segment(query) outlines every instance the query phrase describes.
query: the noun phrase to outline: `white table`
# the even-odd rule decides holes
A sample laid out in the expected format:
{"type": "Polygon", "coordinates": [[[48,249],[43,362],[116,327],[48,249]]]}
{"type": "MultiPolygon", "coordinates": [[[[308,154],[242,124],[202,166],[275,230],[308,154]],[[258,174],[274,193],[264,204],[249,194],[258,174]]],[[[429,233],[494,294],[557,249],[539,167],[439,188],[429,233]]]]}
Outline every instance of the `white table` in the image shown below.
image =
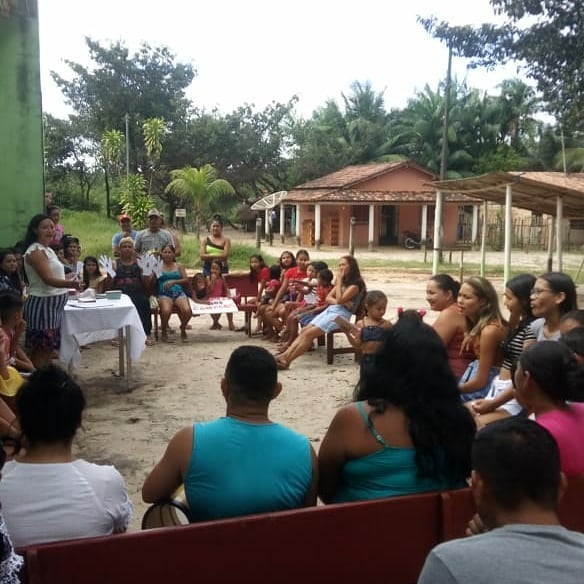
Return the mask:
{"type": "Polygon", "coordinates": [[[117,337],[119,338],[119,368],[120,376],[126,378],[126,388],[130,390],[131,374],[131,362],[139,359],[144,349],[146,338],[142,324],[135,306],[127,295],[122,295],[121,299],[117,300],[100,299],[92,303],[83,303],[71,299],[65,307],[63,323],[61,331],[61,345],[59,355],[60,360],[71,369],[80,363],[80,346],[117,337]]]}

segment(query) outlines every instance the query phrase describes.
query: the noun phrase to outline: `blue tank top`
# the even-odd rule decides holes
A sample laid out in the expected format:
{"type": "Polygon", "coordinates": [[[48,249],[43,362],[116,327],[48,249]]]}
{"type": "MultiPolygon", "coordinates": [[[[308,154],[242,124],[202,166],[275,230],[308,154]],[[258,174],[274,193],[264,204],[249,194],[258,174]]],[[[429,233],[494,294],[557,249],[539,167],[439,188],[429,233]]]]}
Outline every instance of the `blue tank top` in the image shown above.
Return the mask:
{"type": "Polygon", "coordinates": [[[181,285],[177,284],[172,285],[171,287],[165,290],[163,285],[170,280],[178,280],[183,279],[179,270],[174,271],[162,272],[157,281],[158,290],[158,294],[163,296],[176,297],[185,293],[181,285]]]}
{"type": "Polygon", "coordinates": [[[368,325],[362,327],[361,332],[361,342],[382,341],[387,333],[387,330],[383,328],[379,325],[368,325]]]}
{"type": "Polygon", "coordinates": [[[202,521],[296,508],[301,507],[312,480],[312,460],[309,442],[307,438],[279,424],[251,424],[227,416],[213,421],[194,424],[193,451],[185,478],[185,492],[194,520],[202,521]]]}
{"type": "Polygon", "coordinates": [[[417,475],[417,468],[415,460],[415,448],[399,448],[388,445],[372,424],[361,402],[357,402],[357,408],[367,426],[382,448],[365,456],[347,461],[343,467],[341,483],[332,500],[335,503],[383,498],[439,490],[446,488],[453,488],[458,485],[447,485],[442,481],[428,478],[420,479],[417,475]]]}

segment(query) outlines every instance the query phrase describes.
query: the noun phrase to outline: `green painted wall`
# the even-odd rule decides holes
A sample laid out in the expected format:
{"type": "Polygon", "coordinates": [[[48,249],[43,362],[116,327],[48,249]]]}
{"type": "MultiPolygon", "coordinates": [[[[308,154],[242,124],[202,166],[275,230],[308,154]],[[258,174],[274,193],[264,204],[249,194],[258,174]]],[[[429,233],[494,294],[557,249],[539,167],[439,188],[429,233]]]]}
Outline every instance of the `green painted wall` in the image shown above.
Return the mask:
{"type": "Polygon", "coordinates": [[[23,237],[28,223],[32,216],[43,211],[44,203],[43,152],[42,145],[42,120],[39,49],[38,14],[35,0],[28,0],[25,10],[20,7],[25,4],[22,0],[13,1],[14,8],[10,14],[0,14],[0,246],[11,245],[23,237]]]}

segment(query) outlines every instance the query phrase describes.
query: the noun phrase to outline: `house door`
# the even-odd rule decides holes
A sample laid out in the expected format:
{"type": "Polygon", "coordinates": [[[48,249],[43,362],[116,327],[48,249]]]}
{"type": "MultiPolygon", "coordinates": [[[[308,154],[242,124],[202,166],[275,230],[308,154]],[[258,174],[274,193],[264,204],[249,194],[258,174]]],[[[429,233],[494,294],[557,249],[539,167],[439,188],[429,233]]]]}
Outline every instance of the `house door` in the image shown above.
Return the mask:
{"type": "Polygon", "coordinates": [[[398,245],[399,236],[398,231],[398,207],[394,205],[385,205],[381,207],[380,222],[379,245],[398,245]]]}
{"type": "Polygon", "coordinates": [[[314,236],[315,234],[315,225],[313,220],[306,220],[302,221],[301,232],[301,244],[305,246],[310,247],[314,246],[315,242],[314,236]]]}

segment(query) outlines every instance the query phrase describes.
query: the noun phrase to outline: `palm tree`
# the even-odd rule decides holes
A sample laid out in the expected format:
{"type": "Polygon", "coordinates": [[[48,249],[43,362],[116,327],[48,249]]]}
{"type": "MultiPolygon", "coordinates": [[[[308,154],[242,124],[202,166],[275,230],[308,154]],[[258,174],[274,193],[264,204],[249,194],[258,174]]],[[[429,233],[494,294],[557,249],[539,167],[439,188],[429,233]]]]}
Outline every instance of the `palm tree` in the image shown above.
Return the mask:
{"type": "Polygon", "coordinates": [[[223,179],[217,178],[217,173],[214,167],[210,164],[206,164],[199,169],[187,165],[180,169],[171,170],[172,181],[165,187],[165,192],[173,192],[177,195],[182,198],[184,204],[188,202],[192,204],[194,208],[197,237],[200,235],[200,227],[203,221],[204,213],[212,199],[221,195],[235,193],[233,186],[227,181],[223,179]]]}
{"type": "Polygon", "coordinates": [[[540,101],[537,97],[533,88],[516,78],[505,80],[499,85],[501,92],[499,99],[500,101],[503,139],[507,138],[514,149],[521,153],[526,153],[526,143],[534,140],[537,124],[533,116],[538,112],[540,101]]]}

